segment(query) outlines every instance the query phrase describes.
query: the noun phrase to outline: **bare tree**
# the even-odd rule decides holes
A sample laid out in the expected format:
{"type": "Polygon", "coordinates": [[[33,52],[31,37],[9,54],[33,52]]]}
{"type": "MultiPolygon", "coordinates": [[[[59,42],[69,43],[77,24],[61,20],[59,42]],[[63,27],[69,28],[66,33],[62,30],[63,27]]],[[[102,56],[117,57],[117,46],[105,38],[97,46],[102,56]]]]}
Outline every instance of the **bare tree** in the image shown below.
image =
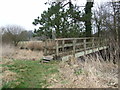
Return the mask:
{"type": "Polygon", "coordinates": [[[101,4],[103,5],[98,5],[98,7],[94,9],[93,14],[93,22],[96,24],[94,24],[97,30],[97,35],[98,37],[102,35],[101,32],[104,30],[103,27],[104,20],[106,20],[106,16],[107,16],[106,11],[105,7],[106,9],[105,4],[101,4]]]}
{"type": "Polygon", "coordinates": [[[114,26],[115,31],[116,35],[116,39],[118,43],[119,37],[120,34],[118,28],[119,30],[119,26],[120,12],[120,1],[118,0],[114,1],[112,0],[111,5],[113,10],[113,14],[114,26]]]}
{"type": "Polygon", "coordinates": [[[16,47],[17,45],[19,42],[19,41],[26,40],[28,35],[27,36],[27,31],[24,31],[26,30],[22,27],[17,25],[6,25],[8,26],[4,26],[0,28],[2,32],[2,39],[3,43],[11,43],[15,45],[16,47]]]}
{"type": "Polygon", "coordinates": [[[104,31],[108,33],[108,32],[112,35],[110,36],[114,36],[114,37],[118,42],[118,35],[119,37],[118,32],[119,32],[118,27],[119,23],[118,25],[119,20],[118,22],[119,15],[118,12],[119,12],[118,5],[120,7],[117,3],[116,5],[117,2],[105,2],[107,3],[103,3],[99,6],[98,7],[98,8],[93,11],[94,15],[94,17],[93,18],[98,31],[97,30],[98,37],[100,34],[100,32],[104,31]]]}

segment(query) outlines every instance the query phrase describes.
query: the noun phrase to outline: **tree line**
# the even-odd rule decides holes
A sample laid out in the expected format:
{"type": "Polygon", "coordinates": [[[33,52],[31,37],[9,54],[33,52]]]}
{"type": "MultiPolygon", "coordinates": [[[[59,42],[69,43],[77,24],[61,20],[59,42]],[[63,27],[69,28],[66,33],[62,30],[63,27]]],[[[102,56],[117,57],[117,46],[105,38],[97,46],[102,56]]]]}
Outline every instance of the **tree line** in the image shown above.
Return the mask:
{"type": "Polygon", "coordinates": [[[117,41],[120,40],[120,30],[118,30],[120,26],[119,27],[120,9],[120,1],[118,0],[115,2],[112,0],[110,1],[112,2],[105,2],[98,6],[92,10],[92,8],[94,4],[94,2],[89,2],[89,0],[87,0],[87,1],[83,10],[82,12],[80,9],[82,7],[73,4],[70,0],[68,2],[64,3],[65,0],[63,0],[61,3],[60,0],[55,0],[59,2],[55,2],[51,1],[51,3],[48,2],[44,4],[48,4],[51,6],[39,16],[35,19],[34,19],[33,23],[35,26],[39,26],[39,28],[34,30],[35,34],[35,36],[39,36],[44,35],[48,38],[52,38],[53,34],[58,38],[77,37],[89,37],[93,36],[102,37],[106,37],[111,34],[113,36],[114,36],[117,41]]]}
{"type": "Polygon", "coordinates": [[[113,0],[111,0],[111,2],[102,3],[102,4],[97,6],[96,8],[92,9],[94,3],[92,2],[86,2],[86,4],[82,12],[80,9],[80,6],[75,5],[69,0],[70,1],[65,3],[63,2],[48,2],[44,4],[49,4],[50,6],[47,10],[42,13],[41,16],[38,16],[37,19],[34,19],[33,23],[35,26],[39,26],[39,28],[34,30],[34,34],[27,31],[22,27],[17,25],[11,25],[0,27],[0,29],[2,37],[2,42],[9,43],[9,42],[15,45],[15,46],[17,45],[19,41],[29,40],[30,37],[34,36],[34,37],[38,36],[39,37],[44,36],[47,38],[68,38],[73,37],[71,38],[78,37],[89,37],[93,36],[102,37],[114,37],[117,42],[120,42],[120,29],[119,31],[120,26],[119,21],[120,23],[120,1],[113,2],[113,0]]]}
{"type": "Polygon", "coordinates": [[[118,42],[120,42],[120,29],[119,31],[120,27],[120,23],[119,25],[120,19],[120,1],[118,0],[115,1],[111,0],[111,2],[109,2],[103,3],[96,8],[95,10],[94,8],[93,14],[94,18],[93,16],[93,21],[95,28],[96,26],[97,31],[96,36],[101,37],[99,36],[104,37],[102,36],[106,37],[113,38],[118,42]]]}
{"type": "Polygon", "coordinates": [[[12,45],[17,46],[20,41],[23,41],[30,40],[31,36],[32,38],[33,33],[30,31],[25,30],[22,26],[16,25],[7,25],[5,26],[1,26],[0,29],[1,34],[2,38],[2,44],[14,44],[12,45]]]}

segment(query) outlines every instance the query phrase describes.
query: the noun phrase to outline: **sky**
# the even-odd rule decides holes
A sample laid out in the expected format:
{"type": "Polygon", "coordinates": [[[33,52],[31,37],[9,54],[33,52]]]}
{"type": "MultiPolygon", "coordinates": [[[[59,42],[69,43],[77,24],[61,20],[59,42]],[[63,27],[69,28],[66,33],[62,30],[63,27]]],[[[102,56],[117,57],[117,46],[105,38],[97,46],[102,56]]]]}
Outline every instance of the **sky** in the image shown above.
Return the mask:
{"type": "MultiPolygon", "coordinates": [[[[0,0],[0,27],[2,26],[16,24],[14,25],[19,25],[26,29],[27,30],[34,30],[35,26],[33,25],[32,24],[32,23],[34,20],[36,18],[41,15],[41,14],[45,9],[46,11],[49,6],[45,5],[44,3],[48,1],[49,0],[0,0]]],[[[86,0],[76,0],[76,2],[79,6],[80,5],[84,6],[86,2],[86,0]]],[[[96,5],[99,4],[101,2],[103,2],[103,0],[94,0],[94,2],[97,3],[97,4],[96,3],[95,6],[96,8],[96,5]]],[[[104,0],[104,2],[108,1],[109,0],[104,0]]]]}

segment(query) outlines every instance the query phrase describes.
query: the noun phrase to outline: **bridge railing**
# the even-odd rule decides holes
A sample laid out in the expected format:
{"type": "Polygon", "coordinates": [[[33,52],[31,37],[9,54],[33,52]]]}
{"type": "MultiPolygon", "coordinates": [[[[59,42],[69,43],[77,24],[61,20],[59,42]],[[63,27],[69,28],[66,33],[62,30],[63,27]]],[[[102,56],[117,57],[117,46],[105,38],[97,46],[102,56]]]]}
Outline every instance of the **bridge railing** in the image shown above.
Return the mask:
{"type": "Polygon", "coordinates": [[[58,57],[67,55],[71,55],[71,53],[74,57],[76,52],[84,51],[85,54],[86,52],[86,50],[97,48],[99,49],[100,47],[105,46],[106,46],[106,40],[102,38],[94,37],[87,37],[83,38],[63,38],[52,40],[46,40],[45,43],[44,49],[44,53],[45,57],[47,55],[52,55],[58,57]],[[51,47],[47,47],[49,46],[48,44],[50,42],[54,45],[51,47]]]}

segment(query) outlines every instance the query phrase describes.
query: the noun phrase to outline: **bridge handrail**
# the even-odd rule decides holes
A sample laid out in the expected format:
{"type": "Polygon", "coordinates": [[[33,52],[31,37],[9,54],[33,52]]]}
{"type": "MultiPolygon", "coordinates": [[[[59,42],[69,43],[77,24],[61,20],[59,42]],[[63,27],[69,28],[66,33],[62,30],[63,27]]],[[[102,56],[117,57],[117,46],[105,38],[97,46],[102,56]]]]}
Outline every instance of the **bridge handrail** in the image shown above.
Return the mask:
{"type": "MultiPolygon", "coordinates": [[[[92,49],[96,47],[96,46],[99,47],[103,45],[101,44],[106,44],[104,42],[106,41],[101,37],[83,37],[81,38],[60,38],[53,40],[46,40],[46,42],[49,41],[54,41],[55,43],[55,47],[53,47],[55,50],[55,55],[58,56],[59,56],[59,52],[60,54],[59,49],[61,48],[63,52],[65,48],[66,47],[72,47],[73,55],[75,55],[75,52],[79,50],[75,47],[82,45],[80,46],[83,46],[83,50],[86,52],[87,49],[92,48],[92,49]],[[67,41],[73,41],[69,43],[69,44],[64,42],[66,42],[67,41]],[[78,40],[82,40],[81,43],[76,41],[78,40]],[[87,41],[90,40],[91,40],[91,42],[87,41]],[[91,45],[91,47],[87,46],[90,45],[91,45]],[[60,40],[61,44],[59,42],[60,40]]],[[[47,50],[45,50],[45,54],[47,55],[47,50]]],[[[45,47],[47,47],[47,42],[46,45],[45,47]]],[[[81,49],[80,47],[79,49],[81,49]]]]}

